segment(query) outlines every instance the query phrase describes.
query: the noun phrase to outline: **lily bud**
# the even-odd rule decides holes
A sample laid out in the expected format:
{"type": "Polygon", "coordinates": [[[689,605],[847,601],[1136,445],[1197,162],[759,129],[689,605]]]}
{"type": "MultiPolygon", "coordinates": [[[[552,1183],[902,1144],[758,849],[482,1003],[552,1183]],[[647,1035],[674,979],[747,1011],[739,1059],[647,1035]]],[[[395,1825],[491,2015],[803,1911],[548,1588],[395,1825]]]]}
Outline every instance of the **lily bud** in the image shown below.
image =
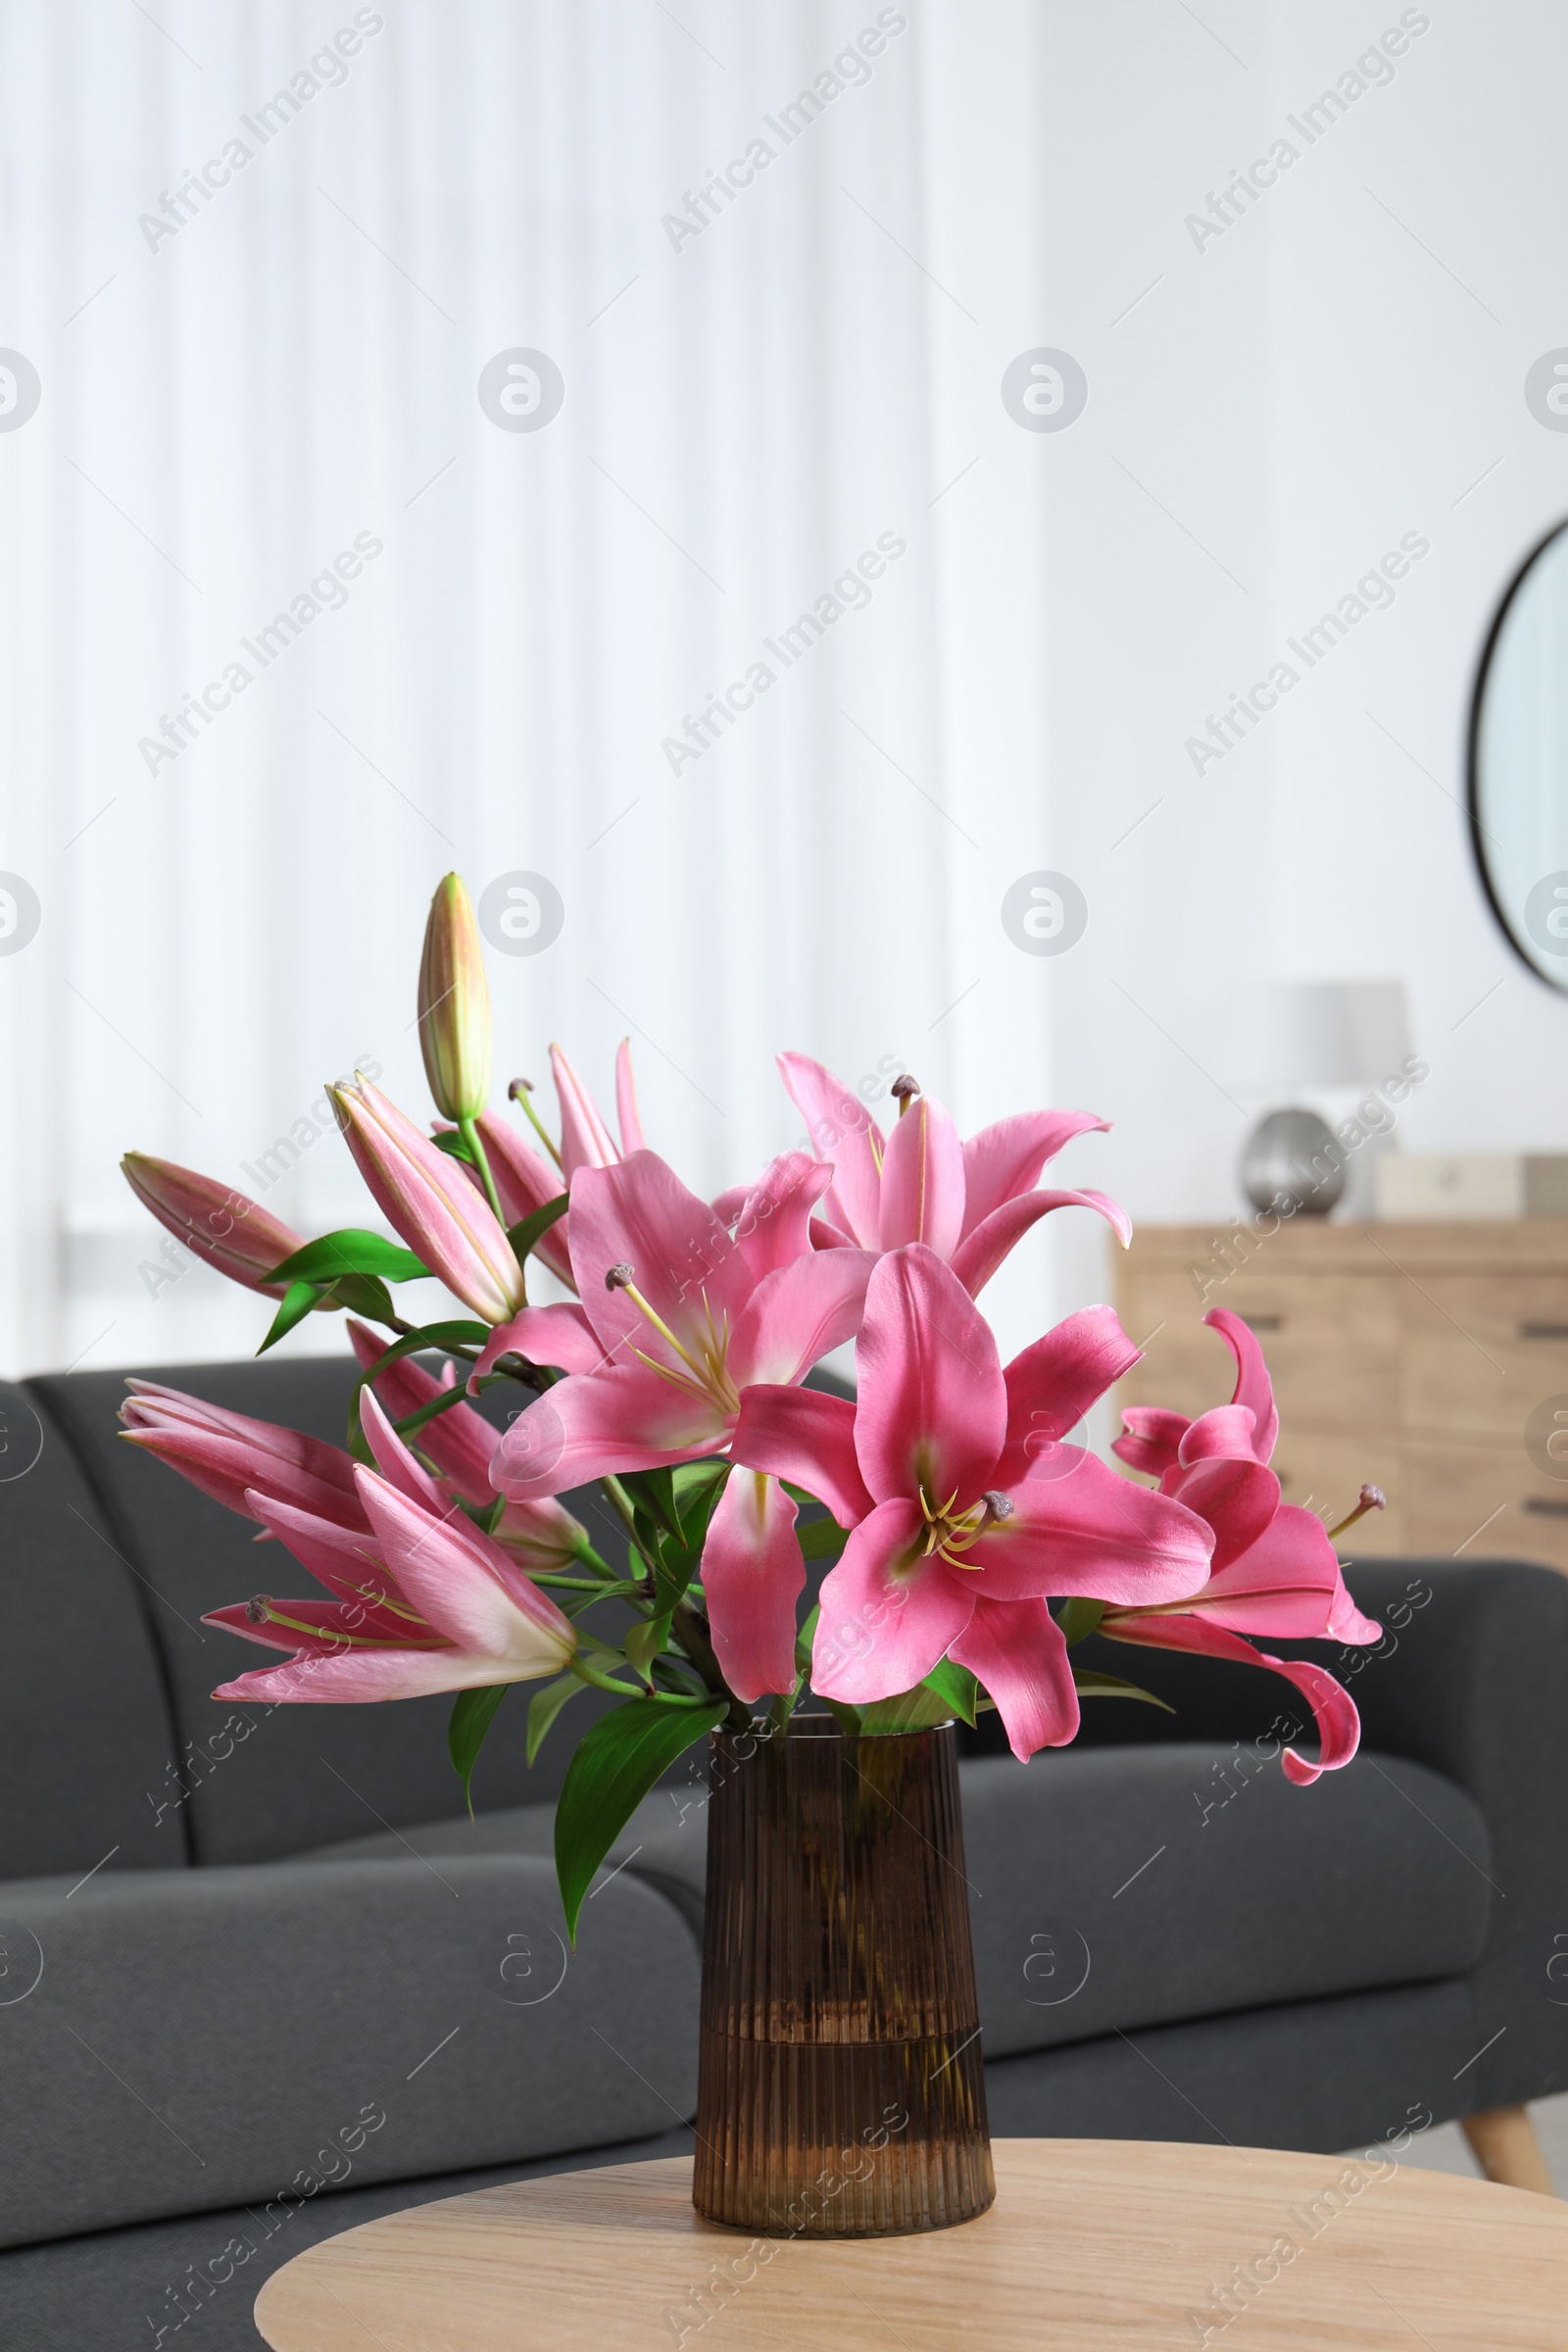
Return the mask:
{"type": "Polygon", "coordinates": [[[474,911],[462,878],[454,871],[445,877],[434,894],[426,926],[418,980],[417,1018],[424,1067],[436,1105],[445,1117],[459,1121],[476,1117],[486,1106],[491,1083],[492,1040],[490,1000],[474,911]]]}
{"type": "Polygon", "coordinates": [[[527,1301],[522,1272],[506,1233],[461,1164],[437,1149],[369,1081],[358,1076],[353,1084],[327,1088],[350,1150],[368,1188],[394,1230],[474,1313],[493,1326],[510,1320],[527,1301]]]}
{"type": "Polygon", "coordinates": [[[281,1298],[286,1285],[267,1282],[264,1277],[304,1246],[302,1237],[249,1198],[229,1186],[168,1161],[132,1152],[122,1157],[122,1170],[143,1206],[185,1246],[224,1275],[248,1288],[281,1298]]]}

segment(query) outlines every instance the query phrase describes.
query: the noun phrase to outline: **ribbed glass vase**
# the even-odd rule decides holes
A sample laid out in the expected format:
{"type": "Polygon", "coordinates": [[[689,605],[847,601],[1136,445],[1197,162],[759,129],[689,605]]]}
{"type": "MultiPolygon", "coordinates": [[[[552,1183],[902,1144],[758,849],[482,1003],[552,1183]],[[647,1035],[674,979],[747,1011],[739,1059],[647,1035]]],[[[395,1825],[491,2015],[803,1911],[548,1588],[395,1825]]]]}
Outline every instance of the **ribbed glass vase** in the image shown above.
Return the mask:
{"type": "Polygon", "coordinates": [[[954,1728],[848,1738],[829,1715],[799,1715],[775,1738],[712,1734],[694,2205],[706,2218],[766,2234],[822,2237],[907,2233],[949,2227],[982,2213],[996,2196],[986,2114],[954,1728]]]}

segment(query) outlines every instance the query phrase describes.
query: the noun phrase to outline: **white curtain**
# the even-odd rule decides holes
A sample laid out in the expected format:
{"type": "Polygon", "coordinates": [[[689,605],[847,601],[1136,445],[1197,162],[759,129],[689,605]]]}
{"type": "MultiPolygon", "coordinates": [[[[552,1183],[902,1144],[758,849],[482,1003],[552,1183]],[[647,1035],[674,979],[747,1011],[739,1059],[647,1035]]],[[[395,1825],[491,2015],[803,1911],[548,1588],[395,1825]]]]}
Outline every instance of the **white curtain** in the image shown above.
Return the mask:
{"type": "MultiPolygon", "coordinates": [[[[659,6],[656,0],[319,9],[166,0],[148,9],[68,1],[4,17],[6,342],[38,371],[37,411],[0,440],[9,795],[1,865],[37,895],[37,936],[0,961],[5,1064],[4,1361],[9,1369],[175,1360],[253,1348],[259,1303],[168,1254],[116,1170],[127,1145],[220,1175],[309,1232],[368,1213],[319,1086],[368,1056],[416,1116],[427,1111],[413,1018],[417,943],[431,887],[454,864],[475,892],[517,870],[546,876],[564,909],[560,938],[537,956],[491,955],[500,1075],[547,1079],[546,1045],[560,1038],[607,1100],[614,1042],[631,1033],[648,1134],[705,1191],[735,1180],[800,1133],[770,1061],[784,1044],[816,1053],[853,1084],[909,1066],[971,1123],[1048,1096],[1038,1008],[997,998],[982,1025],[961,1003],[1003,955],[994,905],[1016,863],[997,820],[1028,803],[1041,766],[1025,643],[1004,710],[964,711],[976,636],[1030,573],[1030,492],[977,459],[1005,432],[971,268],[945,258],[933,209],[956,103],[930,25],[906,8],[659,6]],[[541,429],[508,430],[480,406],[480,371],[515,349],[544,353],[564,381],[561,411],[541,429]],[[753,700],[694,758],[692,720],[748,676],[753,700]]],[[[1024,16],[1006,24],[1016,64],[1031,56],[1024,16]]]]}
{"type": "MultiPolygon", "coordinates": [[[[543,1081],[553,1039],[606,1097],[616,1039],[631,1033],[649,1136],[705,1191],[735,1181],[801,1134],[770,1058],[797,1046],[871,1091],[902,1067],[948,1099],[962,1130],[1051,1100],[1115,1119],[1059,1162],[1062,1181],[1122,1194],[1141,1217],[1227,1210],[1244,1114],[1202,1069],[1213,1015],[1268,962],[1274,928],[1266,773],[1294,719],[1197,784],[1184,740],[1266,662],[1299,597],[1269,617],[1269,216],[1200,253],[1184,215],[1292,95],[1270,87],[1265,18],[1225,43],[1188,12],[992,0],[599,0],[307,7],[232,0],[4,0],[0,33],[7,192],[0,229],[1,466],[0,685],[7,714],[0,867],[38,908],[30,940],[0,906],[0,1365],[109,1367],[249,1351],[257,1301],[170,1259],[115,1166],[127,1145],[221,1176],[310,1234],[368,1212],[318,1087],[368,1057],[397,1101],[424,1112],[413,983],[429,891],[456,864],[477,895],[522,871],[560,893],[561,935],[536,955],[491,955],[500,1074],[543,1081]],[[1049,345],[1082,365],[1090,405],[1069,430],[1031,430],[1001,397],[1007,367],[1049,345]],[[1021,952],[1001,907],[1039,869],[1072,876],[1090,927],[1060,958],[1021,952]],[[736,686],[700,758],[678,741],[736,686]]],[[[1075,1210],[1039,1227],[984,1300],[1007,1344],[1108,1290],[1102,1225],[1075,1210]]],[[[288,1346],[339,1346],[323,1316],[288,1346]]]]}

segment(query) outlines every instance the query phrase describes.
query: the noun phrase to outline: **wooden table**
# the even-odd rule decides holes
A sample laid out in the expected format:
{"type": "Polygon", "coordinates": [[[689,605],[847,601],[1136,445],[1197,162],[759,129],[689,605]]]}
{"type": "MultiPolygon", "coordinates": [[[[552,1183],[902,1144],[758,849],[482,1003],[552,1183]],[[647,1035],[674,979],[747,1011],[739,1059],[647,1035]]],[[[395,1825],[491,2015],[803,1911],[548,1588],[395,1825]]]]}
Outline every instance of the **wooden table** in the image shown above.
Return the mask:
{"type": "Polygon", "coordinates": [[[300,2255],[268,2280],[256,2303],[257,2328],[275,2352],[949,2352],[960,2342],[998,2352],[1218,2345],[1240,2352],[1561,2352],[1568,2343],[1568,2206],[1542,2196],[1382,2161],[1166,2143],[1014,2139],[995,2142],[998,2203],[978,2221],[931,2235],[854,2241],[759,2240],[699,2221],[689,2204],[690,2160],[676,2159],[534,2180],[420,2206],[349,2231],[300,2255]]]}

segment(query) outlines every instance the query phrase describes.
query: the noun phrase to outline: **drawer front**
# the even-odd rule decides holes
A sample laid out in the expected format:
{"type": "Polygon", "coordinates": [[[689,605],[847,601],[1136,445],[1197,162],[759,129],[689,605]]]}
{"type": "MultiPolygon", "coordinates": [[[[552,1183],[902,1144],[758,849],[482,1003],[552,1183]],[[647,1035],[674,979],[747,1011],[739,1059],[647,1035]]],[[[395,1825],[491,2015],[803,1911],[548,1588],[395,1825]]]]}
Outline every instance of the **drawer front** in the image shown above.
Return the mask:
{"type": "Polygon", "coordinates": [[[1488,1277],[1428,1275],[1419,1291],[1408,1285],[1401,1387],[1402,1424],[1414,1443],[1431,1443],[1444,1436],[1515,1446],[1535,1410],[1559,1396],[1568,1401],[1568,1277],[1555,1275],[1488,1277]]]}
{"type": "MultiPolygon", "coordinates": [[[[1208,1303],[1229,1308],[1249,1323],[1262,1346],[1285,1429],[1351,1430],[1396,1423],[1400,1348],[1400,1284],[1396,1276],[1271,1275],[1250,1269],[1211,1289],[1208,1303]]],[[[1233,1361],[1220,1336],[1205,1327],[1194,1285],[1184,1278],[1142,1276],[1130,1268],[1121,1295],[1121,1315],[1130,1337],[1146,1347],[1146,1357],[1126,1378],[1123,1402],[1162,1403],[1193,1414],[1229,1399],[1234,1382],[1233,1361]]]]}
{"type": "Polygon", "coordinates": [[[1409,1549],[1474,1559],[1503,1557],[1540,1561],[1568,1572],[1568,1477],[1560,1481],[1543,1471],[1518,1442],[1510,1446],[1408,1445],[1405,1520],[1409,1549]]]}

